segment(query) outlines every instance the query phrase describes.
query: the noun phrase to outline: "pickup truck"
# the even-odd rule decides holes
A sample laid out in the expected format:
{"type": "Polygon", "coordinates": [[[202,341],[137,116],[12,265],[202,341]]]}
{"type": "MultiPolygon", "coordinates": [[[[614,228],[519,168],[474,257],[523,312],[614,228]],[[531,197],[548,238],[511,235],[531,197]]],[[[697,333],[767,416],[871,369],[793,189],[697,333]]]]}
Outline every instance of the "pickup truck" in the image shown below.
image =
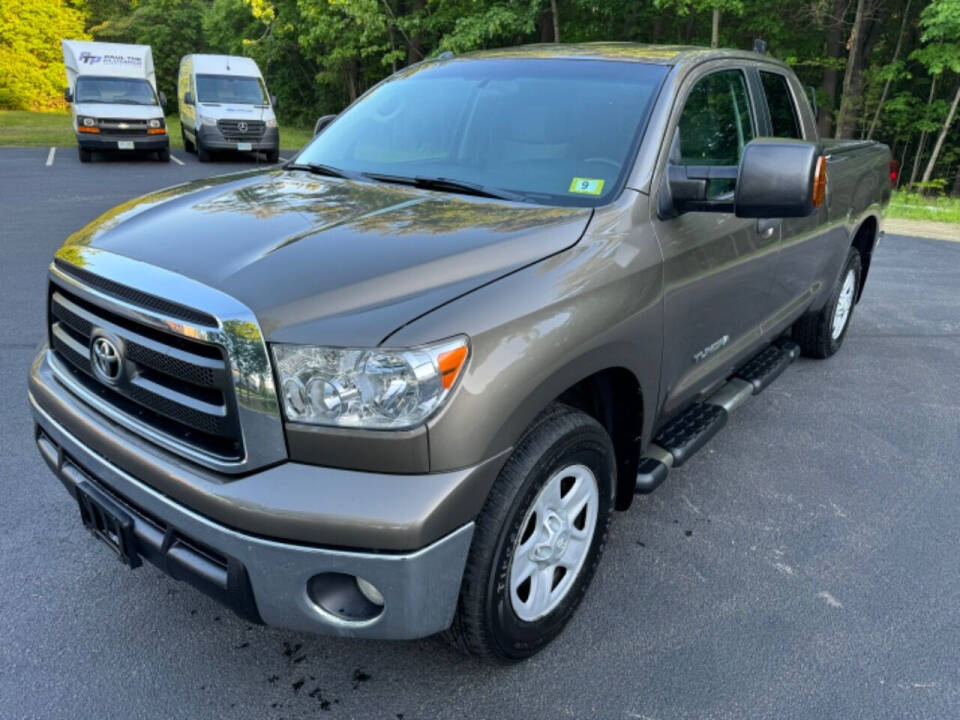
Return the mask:
{"type": "Polygon", "coordinates": [[[766,387],[799,354],[823,359],[839,351],[867,278],[890,192],[888,148],[875,142],[821,140],[802,86],[787,65],[755,52],[609,43],[535,46],[440,57],[405,68],[357,99],[286,165],[186,183],[119,205],[68,238],[48,268],[48,339],[32,363],[28,387],[39,452],[77,502],[83,524],[131,568],[147,561],[217,599],[251,621],[303,631],[380,639],[414,639],[442,632],[466,651],[492,662],[511,663],[533,655],[558,635],[580,603],[597,568],[615,510],[626,510],[637,493],[651,492],[723,427],[730,412],[766,387]]]}

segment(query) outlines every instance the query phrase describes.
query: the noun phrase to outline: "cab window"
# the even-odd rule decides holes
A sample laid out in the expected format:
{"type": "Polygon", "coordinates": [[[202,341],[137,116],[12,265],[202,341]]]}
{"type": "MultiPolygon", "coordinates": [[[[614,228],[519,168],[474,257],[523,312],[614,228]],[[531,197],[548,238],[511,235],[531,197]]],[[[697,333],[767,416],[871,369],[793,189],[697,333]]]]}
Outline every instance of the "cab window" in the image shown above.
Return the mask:
{"type": "MultiPolygon", "coordinates": [[[[745,145],[756,136],[751,107],[744,74],[738,70],[725,70],[712,73],[698,81],[689,94],[677,128],[678,162],[684,165],[707,165],[730,166],[738,165],[745,145]]],[[[715,180],[710,183],[707,196],[712,198],[732,192],[735,185],[735,180],[715,180]]]]}
{"type": "Polygon", "coordinates": [[[760,71],[760,76],[770,115],[772,126],[773,137],[803,139],[795,105],[785,76],[778,73],[760,71]]]}

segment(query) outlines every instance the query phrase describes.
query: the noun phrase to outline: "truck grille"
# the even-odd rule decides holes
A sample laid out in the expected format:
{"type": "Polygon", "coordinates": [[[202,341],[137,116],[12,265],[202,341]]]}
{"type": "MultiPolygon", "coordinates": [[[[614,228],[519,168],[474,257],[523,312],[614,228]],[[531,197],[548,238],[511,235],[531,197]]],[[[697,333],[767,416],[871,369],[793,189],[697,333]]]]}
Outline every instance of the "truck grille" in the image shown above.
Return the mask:
{"type": "Polygon", "coordinates": [[[99,126],[101,132],[111,135],[145,135],[147,132],[147,122],[143,120],[113,119],[100,119],[99,126]]]}
{"type": "Polygon", "coordinates": [[[217,121],[217,125],[220,132],[226,140],[233,141],[252,141],[260,139],[264,133],[265,129],[265,122],[260,120],[221,119],[217,121]]]}
{"type": "MultiPolygon", "coordinates": [[[[112,312],[52,282],[48,298],[49,338],[51,349],[75,381],[120,412],[179,442],[224,460],[239,460],[243,454],[242,439],[229,364],[221,347],[157,329],[112,312]],[[119,376],[110,383],[96,373],[92,361],[91,345],[96,337],[106,337],[118,350],[119,376]]],[[[129,293],[139,292],[125,287],[129,293]]]]}

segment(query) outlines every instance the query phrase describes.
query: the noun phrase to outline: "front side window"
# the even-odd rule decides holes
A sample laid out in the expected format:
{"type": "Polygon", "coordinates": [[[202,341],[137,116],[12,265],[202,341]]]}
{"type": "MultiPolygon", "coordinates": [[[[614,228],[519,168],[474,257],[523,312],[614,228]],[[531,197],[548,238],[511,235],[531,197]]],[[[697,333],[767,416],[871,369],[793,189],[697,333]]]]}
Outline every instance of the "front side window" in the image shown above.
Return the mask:
{"type": "Polygon", "coordinates": [[[75,96],[75,103],[97,103],[143,105],[156,105],[158,102],[152,86],[145,79],[82,76],[77,80],[75,96]]]}
{"type": "Polygon", "coordinates": [[[413,66],[383,83],[348,108],[301,153],[296,163],[329,165],[352,173],[414,178],[444,178],[523,195],[528,201],[556,205],[593,206],[612,200],[630,167],[651,107],[668,67],[632,62],[528,58],[463,59],[413,66]]]}
{"type": "Polygon", "coordinates": [[[774,137],[803,139],[795,105],[785,76],[778,73],[760,71],[760,76],[770,115],[774,137]]]}
{"type": "MultiPolygon", "coordinates": [[[[748,92],[744,75],[740,70],[727,70],[712,73],[698,81],[689,94],[677,128],[679,153],[678,163],[685,165],[731,166],[738,165],[745,145],[755,137],[755,132],[748,92]]],[[[712,180],[709,187],[708,197],[712,198],[732,192],[735,186],[735,180],[712,180]]]]}
{"type": "Polygon", "coordinates": [[[269,104],[267,93],[262,80],[258,77],[204,74],[198,74],[196,78],[197,92],[197,101],[203,103],[219,103],[265,105],[269,104]]]}

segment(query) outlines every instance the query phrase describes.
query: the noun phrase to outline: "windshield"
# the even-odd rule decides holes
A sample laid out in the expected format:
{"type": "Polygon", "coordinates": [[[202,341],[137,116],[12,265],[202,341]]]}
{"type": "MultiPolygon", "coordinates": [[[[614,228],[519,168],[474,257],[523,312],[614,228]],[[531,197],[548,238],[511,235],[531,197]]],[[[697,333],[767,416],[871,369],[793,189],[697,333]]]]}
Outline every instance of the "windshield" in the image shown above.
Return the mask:
{"type": "Polygon", "coordinates": [[[80,76],[77,80],[75,96],[75,103],[101,103],[147,105],[157,105],[158,101],[151,85],[144,79],[128,78],[80,76]]]}
{"type": "Polygon", "coordinates": [[[532,201],[564,205],[598,205],[615,197],[627,172],[666,67],[629,62],[518,58],[508,59],[459,60],[415,66],[385,81],[348,108],[295,159],[298,164],[326,165],[350,174],[369,173],[410,178],[441,178],[519,194],[532,201]]]}
{"type": "Polygon", "coordinates": [[[198,101],[205,103],[218,103],[268,105],[269,103],[265,86],[259,77],[224,75],[199,74],[196,78],[197,94],[198,101]]]}

